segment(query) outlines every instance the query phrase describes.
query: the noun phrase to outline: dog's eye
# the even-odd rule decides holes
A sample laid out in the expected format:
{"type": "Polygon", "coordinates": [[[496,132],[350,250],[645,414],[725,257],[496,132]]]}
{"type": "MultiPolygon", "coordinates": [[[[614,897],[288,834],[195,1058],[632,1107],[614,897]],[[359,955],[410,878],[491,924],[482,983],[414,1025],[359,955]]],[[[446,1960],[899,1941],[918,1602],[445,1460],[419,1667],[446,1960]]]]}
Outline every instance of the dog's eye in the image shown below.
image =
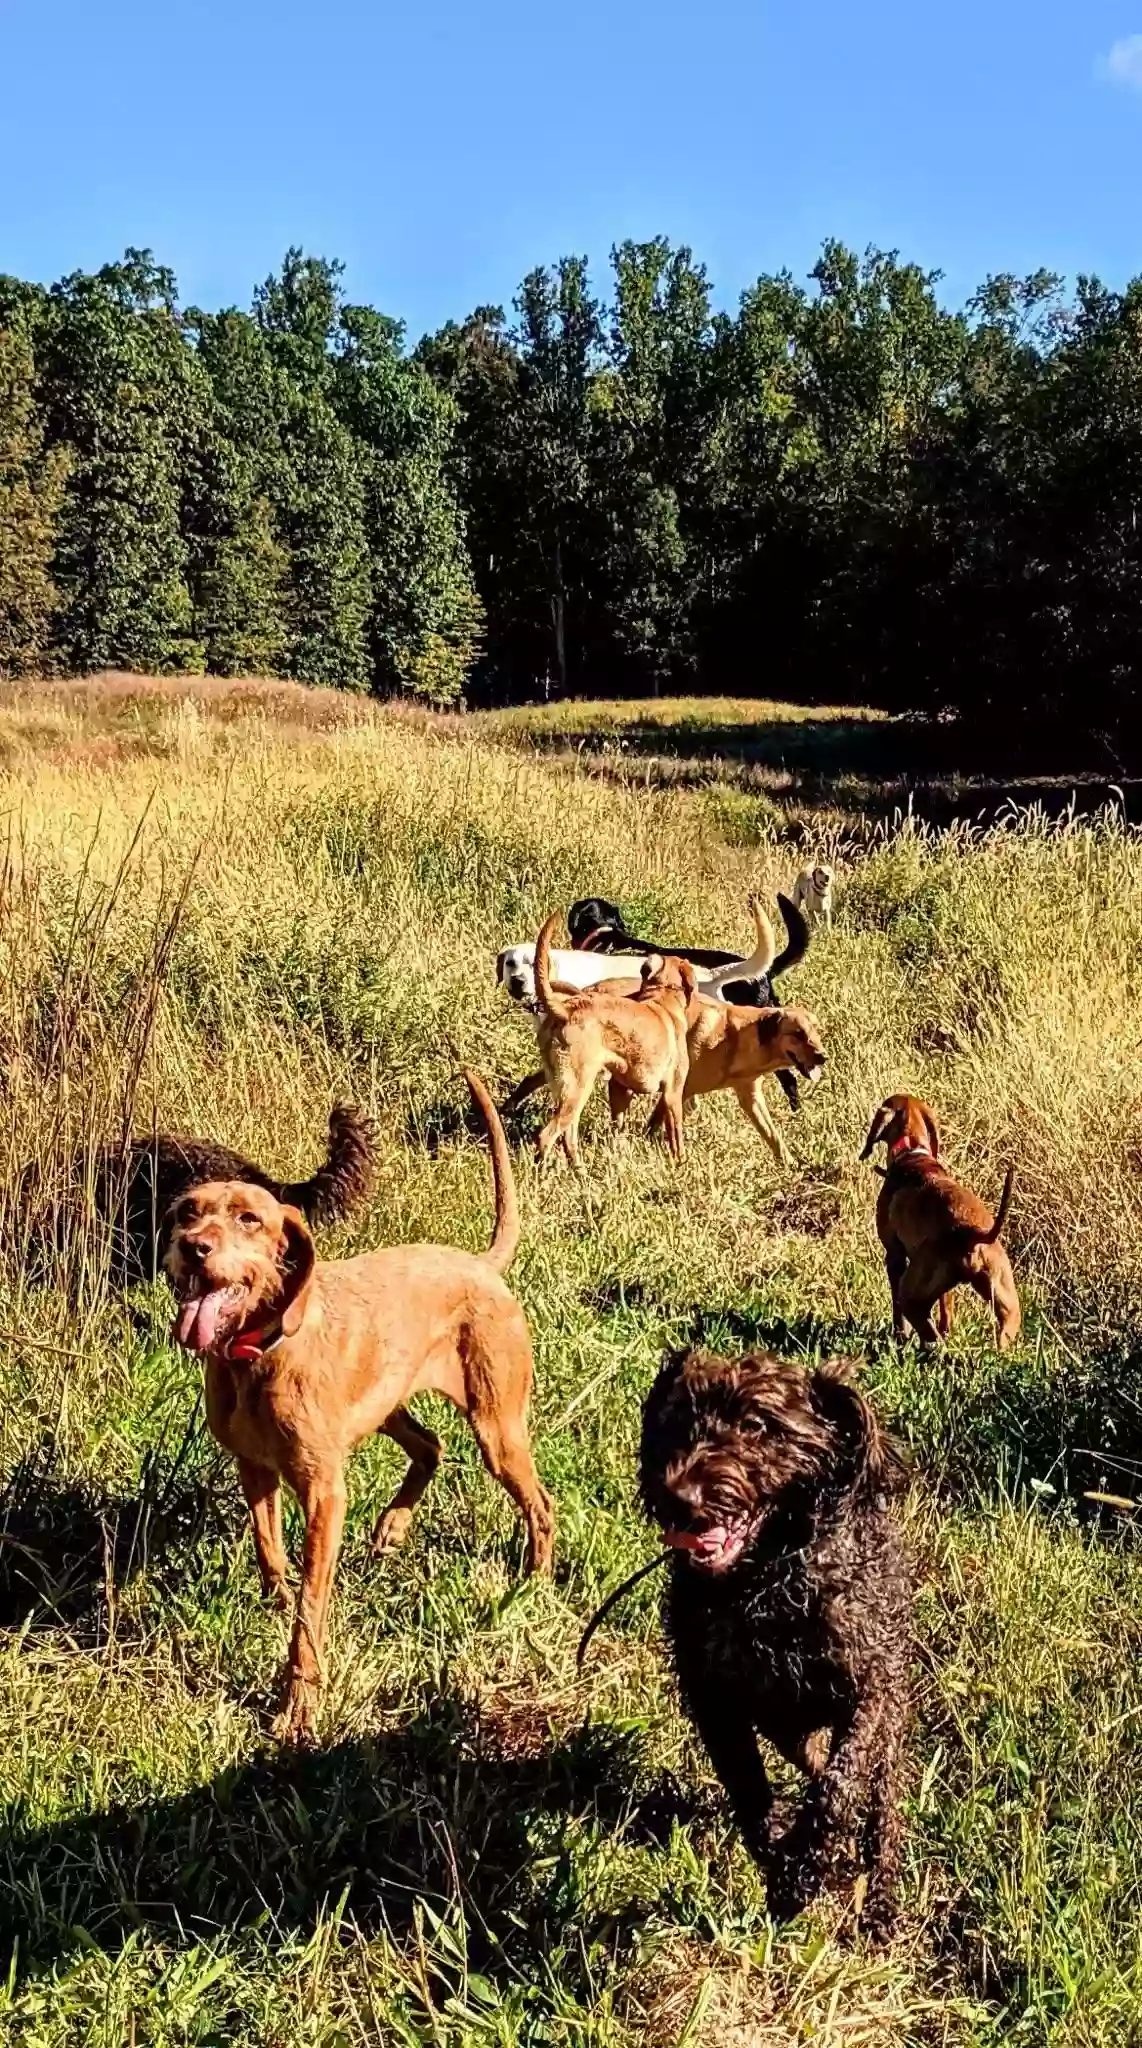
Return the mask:
{"type": "Polygon", "coordinates": [[[258,1216],[251,1212],[243,1212],[238,1219],[242,1227],[249,1229],[260,1227],[261,1220],[258,1216]]]}

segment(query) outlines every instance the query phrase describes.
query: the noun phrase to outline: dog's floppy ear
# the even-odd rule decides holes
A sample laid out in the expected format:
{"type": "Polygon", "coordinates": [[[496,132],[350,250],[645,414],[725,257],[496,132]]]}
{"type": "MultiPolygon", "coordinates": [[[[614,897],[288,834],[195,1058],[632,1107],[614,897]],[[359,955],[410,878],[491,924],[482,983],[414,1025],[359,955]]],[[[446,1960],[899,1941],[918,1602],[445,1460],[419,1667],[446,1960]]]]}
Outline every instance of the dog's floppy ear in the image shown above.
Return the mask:
{"type": "Polygon", "coordinates": [[[883,1102],[875,1113],[863,1149],[859,1156],[861,1160],[869,1159],[875,1146],[885,1138],[894,1120],[900,1113],[887,1102],[883,1102]]]}
{"type": "Polygon", "coordinates": [[[902,1493],[908,1484],[908,1470],[902,1455],[880,1423],[869,1403],[853,1383],[862,1366],[860,1360],[831,1356],[811,1374],[812,1401],[820,1414],[841,1436],[852,1461],[852,1483],[856,1491],[887,1496],[902,1493]]]}
{"type": "Polygon", "coordinates": [[[282,1233],[284,1245],[280,1263],[285,1284],[283,1297],[282,1334],[287,1337],[295,1335],[301,1326],[312,1287],[312,1279],[316,1258],[314,1243],[306,1220],[299,1208],[286,1204],[282,1210],[282,1233]]]}
{"type": "Polygon", "coordinates": [[[920,1105],[922,1117],[928,1136],[933,1158],[939,1159],[939,1132],[935,1116],[925,1103],[920,1105]]]}
{"type": "Polygon", "coordinates": [[[172,1238],[177,1222],[177,1214],[187,1191],[185,1189],[167,1210],[161,1220],[157,1234],[156,1255],[156,1270],[160,1271],[165,1270],[166,1261],[171,1249],[172,1238]]]}

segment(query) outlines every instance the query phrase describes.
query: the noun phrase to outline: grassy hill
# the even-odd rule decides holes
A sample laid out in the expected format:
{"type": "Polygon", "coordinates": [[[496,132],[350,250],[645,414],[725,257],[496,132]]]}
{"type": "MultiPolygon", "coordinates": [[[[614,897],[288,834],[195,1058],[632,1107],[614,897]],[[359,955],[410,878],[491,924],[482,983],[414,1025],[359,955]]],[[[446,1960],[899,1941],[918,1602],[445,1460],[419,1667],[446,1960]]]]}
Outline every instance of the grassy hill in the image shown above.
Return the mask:
{"type": "MultiPolygon", "coordinates": [[[[0,2036],[14,2048],[200,2044],[770,2048],[783,2044],[1119,2044],[1142,2038],[1142,1567],[1133,1514],[1085,1496],[1142,1497],[1142,1090],[1142,846],[1114,809],[1053,824],[1034,811],[993,832],[886,825],[858,835],[847,802],[815,817],[802,788],[751,784],[702,744],[710,707],[671,707],[668,774],[606,773],[597,747],[546,746],[553,714],[434,720],[297,688],[109,680],[0,695],[5,850],[0,885],[0,1038],[6,1078],[0,1267],[0,1915],[12,1968],[0,1978],[0,2036]],[[537,1338],[536,1454],[560,1515],[555,1583],[519,1585],[519,1528],[461,1424],[437,1413],[450,1455],[399,1558],[370,1562],[367,1531],[402,1462],[391,1444],[370,1444],[354,1460],[320,1751],[283,1759],[267,1732],[284,1626],[261,1607],[233,1471],[203,1430],[196,1363],[170,1348],[165,1290],[109,1298],[86,1246],[78,1301],[30,1283],[18,1175],[29,1157],[56,1168],[75,1144],[154,1124],[213,1134],[291,1175],[309,1170],[336,1095],[362,1102],[384,1132],[381,1180],[369,1214],[323,1240],[328,1253],[427,1235],[478,1248],[491,1230],[488,1154],[464,1120],[463,1059],[505,1088],[531,1064],[533,1036],[493,982],[494,953],[578,893],[604,891],[662,935],[747,946],[749,887],[774,895],[819,840],[843,863],[837,928],[785,985],[820,1016],[831,1063],[794,1124],[773,1090],[798,1163],[784,1175],[729,1100],[697,1104],[685,1166],[590,1115],[583,1176],[537,1173],[525,1141],[516,1154],[526,1234],[512,1278],[537,1338]],[[881,1957],[853,1942],[842,1900],[777,1933],[664,1675],[653,1579],[614,1614],[577,1678],[577,1637],[603,1592],[654,1550],[632,1487],[640,1402],[663,1345],[695,1337],[717,1348],[767,1343],[796,1358],[852,1350],[918,1468],[906,1522],[921,1571],[905,1935],[881,1957]],[[873,1214],[876,1180],[856,1159],[874,1104],[900,1086],[926,1095],[946,1123],[948,1156],[991,1199],[1011,1158],[1020,1173],[1009,1239],[1024,1293],[1025,1339],[1001,1362],[974,1304],[936,1362],[892,1347],[873,1214]]],[[[575,707],[582,731],[622,733],[629,709],[575,707]]],[[[719,724],[749,728],[750,707],[718,706],[719,724]]]]}

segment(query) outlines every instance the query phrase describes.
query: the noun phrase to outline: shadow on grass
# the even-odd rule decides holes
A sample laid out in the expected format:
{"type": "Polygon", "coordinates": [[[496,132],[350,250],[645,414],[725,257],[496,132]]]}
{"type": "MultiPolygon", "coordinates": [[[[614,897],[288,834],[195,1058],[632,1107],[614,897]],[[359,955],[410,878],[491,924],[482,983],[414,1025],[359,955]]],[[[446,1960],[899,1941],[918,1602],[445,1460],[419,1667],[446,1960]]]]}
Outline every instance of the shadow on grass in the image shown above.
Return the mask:
{"type": "Polygon", "coordinates": [[[93,1481],[62,1476],[53,1442],[46,1440],[11,1472],[0,1492],[0,1627],[42,1630],[65,1626],[80,1643],[101,1639],[110,1590],[123,1587],[144,1568],[173,1569],[181,1578],[188,1553],[209,1537],[232,1538],[240,1524],[239,1505],[224,1506],[225,1495],[200,1473],[186,1473],[179,1459],[170,1464],[148,1460],[136,1492],[121,1497],[103,1492],[93,1481]]]}
{"type": "Polygon", "coordinates": [[[516,1709],[499,1725],[456,1698],[444,1696],[400,1731],[243,1763],[177,1797],[148,1799],[43,1825],[29,1822],[18,1803],[9,1811],[0,1841],[0,1937],[8,1948],[18,1938],[21,1969],[42,1970],[79,1945],[114,1949],[145,1925],[185,1942],[270,1919],[277,1931],[305,1932],[343,1902],[363,1931],[409,1932],[423,1900],[440,1912],[459,1902],[469,1924],[469,1960],[492,1975],[514,1972],[517,1959],[546,1952],[573,1923],[576,1943],[618,1933],[622,1915],[591,1924],[573,1878],[571,1832],[596,1822],[632,1845],[665,1845],[675,1822],[694,1819],[701,1809],[668,1775],[647,1784],[637,1734],[588,1726],[552,1747],[540,1710],[516,1709]]]}
{"type": "Polygon", "coordinates": [[[599,728],[543,727],[526,731],[526,743],[537,751],[566,755],[608,780],[700,789],[720,782],[765,795],[780,805],[836,807],[886,820],[907,807],[936,827],[962,817],[988,821],[1009,807],[1040,806],[1050,816],[1062,815],[1074,800],[1079,813],[1090,813],[1123,799],[1129,820],[1142,820],[1142,781],[1096,755],[1076,760],[1072,746],[1052,745],[1037,755],[1013,744],[1007,766],[996,769],[993,746],[982,752],[978,733],[955,725],[936,725],[918,719],[864,720],[840,715],[799,720],[765,719],[747,723],[705,723],[697,718],[666,724],[649,719],[599,728]]]}
{"type": "Polygon", "coordinates": [[[582,1299],[599,1313],[652,1317],[663,1345],[689,1344],[727,1355],[758,1348],[809,1365],[836,1353],[863,1360],[878,1408],[928,1481],[949,1497],[991,1494],[998,1483],[1006,1493],[1052,1506],[1068,1500],[1081,1520],[1142,1543],[1142,1351],[1129,1345],[1062,1360],[1042,1349],[1011,1355],[997,1353],[981,1326],[979,1348],[969,1357],[957,1349],[927,1353],[914,1344],[898,1349],[884,1322],[809,1313],[791,1318],[772,1313],[764,1303],[677,1307],[637,1280],[614,1280],[587,1291],[582,1299]],[[1140,1503],[1134,1519],[1123,1521],[1130,1509],[1089,1498],[1095,1493],[1140,1503]]]}

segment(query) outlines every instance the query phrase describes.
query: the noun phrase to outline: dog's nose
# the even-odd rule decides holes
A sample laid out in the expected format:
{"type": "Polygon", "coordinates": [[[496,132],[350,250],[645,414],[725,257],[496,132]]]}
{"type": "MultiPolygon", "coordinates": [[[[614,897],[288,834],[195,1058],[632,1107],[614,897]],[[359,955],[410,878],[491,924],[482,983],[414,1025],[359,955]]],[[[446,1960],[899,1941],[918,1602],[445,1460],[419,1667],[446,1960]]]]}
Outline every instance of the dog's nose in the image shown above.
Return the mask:
{"type": "Polygon", "coordinates": [[[184,1248],[188,1256],[199,1264],[203,1264],[215,1248],[213,1241],[202,1236],[184,1240],[184,1248]]]}

